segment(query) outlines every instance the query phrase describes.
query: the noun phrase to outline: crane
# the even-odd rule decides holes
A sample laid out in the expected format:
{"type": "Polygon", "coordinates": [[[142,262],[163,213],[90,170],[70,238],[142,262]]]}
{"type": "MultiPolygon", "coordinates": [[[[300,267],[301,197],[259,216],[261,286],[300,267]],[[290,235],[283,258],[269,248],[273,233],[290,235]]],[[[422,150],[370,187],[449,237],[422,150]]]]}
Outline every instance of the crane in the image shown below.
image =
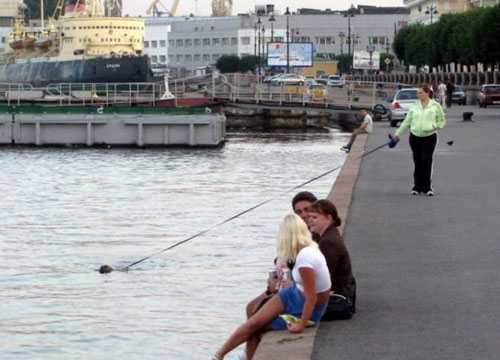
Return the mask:
{"type": "Polygon", "coordinates": [[[174,1],[170,9],[170,10],[163,4],[162,4],[160,0],[154,0],[149,7],[146,12],[147,16],[153,14],[153,16],[163,16],[161,15],[166,14],[171,17],[175,16],[180,0],[174,0],[174,1]],[[160,5],[165,11],[158,10],[160,5]]]}
{"type": "Polygon", "coordinates": [[[217,17],[225,16],[229,16],[231,15],[232,7],[233,0],[212,0],[212,16],[217,17]]]}

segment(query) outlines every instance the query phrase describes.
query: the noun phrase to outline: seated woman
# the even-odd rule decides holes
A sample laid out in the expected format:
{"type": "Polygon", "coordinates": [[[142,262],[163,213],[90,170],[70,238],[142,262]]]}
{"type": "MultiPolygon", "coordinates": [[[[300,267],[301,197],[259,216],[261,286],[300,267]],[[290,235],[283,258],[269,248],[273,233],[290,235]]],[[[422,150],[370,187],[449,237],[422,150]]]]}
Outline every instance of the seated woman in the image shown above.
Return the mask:
{"type": "Polygon", "coordinates": [[[338,216],[337,210],[334,204],[330,201],[325,199],[316,202],[307,208],[308,216],[308,224],[312,232],[319,234],[319,248],[325,257],[331,278],[333,293],[342,296],[346,298],[346,304],[345,308],[339,307],[332,311],[329,306],[322,320],[348,319],[355,313],[355,280],[352,273],[352,267],[349,253],[342,237],[337,227],[341,225],[341,220],[338,216]]]}
{"type": "Polygon", "coordinates": [[[294,284],[281,291],[271,299],[232,334],[220,349],[213,355],[212,360],[222,360],[225,355],[240,344],[246,341],[246,351],[247,359],[252,359],[260,341],[260,337],[265,331],[287,329],[293,333],[301,333],[310,320],[316,325],[322,316],[328,303],[331,284],[325,258],[319,250],[317,245],[313,240],[305,222],[298,215],[290,214],[285,217],[280,226],[277,242],[277,249],[278,257],[281,261],[294,260],[295,264],[293,271],[294,284]],[[292,315],[300,320],[296,323],[287,323],[279,314],[292,315]]]}

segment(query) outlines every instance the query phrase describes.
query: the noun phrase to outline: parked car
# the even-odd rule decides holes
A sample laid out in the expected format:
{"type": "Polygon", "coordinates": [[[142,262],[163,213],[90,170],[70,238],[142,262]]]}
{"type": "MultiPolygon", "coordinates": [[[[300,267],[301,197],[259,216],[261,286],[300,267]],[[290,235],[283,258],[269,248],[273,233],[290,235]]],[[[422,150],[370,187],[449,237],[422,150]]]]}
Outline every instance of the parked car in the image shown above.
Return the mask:
{"type": "Polygon", "coordinates": [[[483,107],[485,108],[489,105],[500,105],[500,84],[487,84],[482,86],[479,95],[478,99],[479,107],[483,107]]]}
{"type": "Polygon", "coordinates": [[[306,85],[309,85],[316,84],[316,80],[314,76],[312,75],[306,75],[305,77],[305,81],[306,85]]]}
{"type": "Polygon", "coordinates": [[[320,78],[322,77],[318,78],[317,77],[316,82],[317,84],[321,84],[326,86],[328,82],[328,79],[326,78],[320,78]]]}
{"type": "Polygon", "coordinates": [[[410,88],[408,89],[404,89],[398,90],[392,102],[391,107],[390,114],[388,115],[388,119],[391,127],[396,127],[400,121],[403,121],[410,107],[414,102],[418,101],[418,88],[410,88]]]}
{"type": "Polygon", "coordinates": [[[330,75],[328,78],[328,83],[327,81],[328,86],[337,87],[343,88],[344,83],[342,79],[339,75],[330,75]]]}
{"type": "Polygon", "coordinates": [[[304,85],[305,83],[305,78],[302,76],[294,74],[281,74],[281,76],[277,78],[271,80],[271,84],[276,85],[283,85],[281,84],[288,85],[304,85]]]}
{"type": "Polygon", "coordinates": [[[327,95],[327,91],[325,85],[319,84],[312,84],[308,86],[307,91],[307,99],[314,101],[323,101],[325,100],[327,95]]]}
{"type": "Polygon", "coordinates": [[[461,105],[466,105],[466,103],[467,97],[465,92],[461,86],[455,85],[454,84],[454,89],[452,95],[452,103],[457,103],[461,105]]]}
{"type": "Polygon", "coordinates": [[[264,77],[262,81],[264,83],[272,83],[273,78],[274,79],[277,79],[279,77],[283,75],[284,74],[275,74],[277,75],[272,75],[264,77]]]}

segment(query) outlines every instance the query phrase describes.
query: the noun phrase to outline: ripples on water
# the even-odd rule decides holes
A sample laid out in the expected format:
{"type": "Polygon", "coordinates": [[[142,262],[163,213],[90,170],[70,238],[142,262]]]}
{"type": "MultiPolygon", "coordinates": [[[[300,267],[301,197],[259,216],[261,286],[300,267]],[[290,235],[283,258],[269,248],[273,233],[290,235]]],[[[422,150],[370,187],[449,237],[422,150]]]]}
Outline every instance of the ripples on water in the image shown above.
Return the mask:
{"type": "MultiPolygon", "coordinates": [[[[287,194],[209,233],[139,265],[132,272],[101,275],[95,271],[101,264],[123,266],[162,249],[341,164],[345,156],[338,150],[348,135],[335,131],[328,133],[277,133],[269,134],[231,133],[224,148],[217,149],[180,149],[154,150],[120,149],[0,149],[0,252],[0,359],[207,359],[243,319],[246,302],[265,289],[268,268],[274,257],[277,228],[282,217],[291,211],[290,201],[294,193],[287,194]]],[[[337,174],[333,173],[305,187],[320,197],[326,197],[337,174]]]]}

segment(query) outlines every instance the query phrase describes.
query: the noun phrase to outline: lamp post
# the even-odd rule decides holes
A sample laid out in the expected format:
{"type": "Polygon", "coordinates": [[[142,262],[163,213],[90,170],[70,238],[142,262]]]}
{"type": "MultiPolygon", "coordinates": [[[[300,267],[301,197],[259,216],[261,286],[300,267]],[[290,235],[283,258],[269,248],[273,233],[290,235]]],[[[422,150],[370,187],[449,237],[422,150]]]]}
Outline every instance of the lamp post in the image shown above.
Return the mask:
{"type": "Polygon", "coordinates": [[[371,44],[367,45],[367,51],[369,52],[370,56],[370,64],[369,62],[370,70],[370,75],[372,74],[373,68],[373,53],[375,50],[375,45],[371,44]]]}
{"type": "Polygon", "coordinates": [[[343,46],[345,35],[343,32],[341,32],[337,35],[340,37],[340,49],[341,53],[340,60],[340,75],[342,75],[343,69],[343,46]]]}
{"type": "Polygon", "coordinates": [[[275,20],[276,22],[276,20],[273,13],[272,13],[268,21],[271,23],[271,39],[270,41],[271,43],[274,42],[274,33],[273,24],[275,20]]]}
{"type": "Polygon", "coordinates": [[[258,73],[260,76],[261,54],[261,49],[260,45],[261,41],[261,37],[260,30],[262,23],[260,19],[260,17],[258,17],[258,20],[256,24],[257,26],[258,46],[257,44],[258,56],[258,73]]]}
{"type": "Polygon", "coordinates": [[[430,22],[432,25],[433,21],[433,15],[439,13],[437,9],[437,6],[432,5],[427,7],[426,8],[425,14],[429,15],[430,13],[430,22]]]}
{"type": "Polygon", "coordinates": [[[258,55],[257,54],[257,24],[254,24],[254,56],[258,55]]]}
{"type": "MultiPolygon", "coordinates": [[[[262,58],[265,58],[265,28],[263,24],[261,29],[262,35],[262,58]]],[[[259,59],[259,65],[261,65],[261,59],[259,59]]]]}
{"type": "Polygon", "coordinates": [[[289,50],[289,34],[290,36],[289,29],[289,16],[290,14],[289,9],[287,6],[285,14],[286,16],[286,49],[287,53],[286,56],[287,61],[286,64],[287,73],[291,72],[290,71],[290,67],[289,50]]]}
{"type": "MultiPolygon", "coordinates": [[[[351,55],[351,45],[352,41],[351,30],[351,18],[355,16],[352,12],[353,7],[351,6],[347,11],[347,13],[343,16],[348,18],[348,33],[347,37],[348,41],[348,54],[353,57],[354,50],[353,50],[351,55]]],[[[354,59],[351,59],[349,67],[349,74],[352,74],[352,60],[354,59]]],[[[354,48],[352,45],[352,49],[354,48]]]]}

